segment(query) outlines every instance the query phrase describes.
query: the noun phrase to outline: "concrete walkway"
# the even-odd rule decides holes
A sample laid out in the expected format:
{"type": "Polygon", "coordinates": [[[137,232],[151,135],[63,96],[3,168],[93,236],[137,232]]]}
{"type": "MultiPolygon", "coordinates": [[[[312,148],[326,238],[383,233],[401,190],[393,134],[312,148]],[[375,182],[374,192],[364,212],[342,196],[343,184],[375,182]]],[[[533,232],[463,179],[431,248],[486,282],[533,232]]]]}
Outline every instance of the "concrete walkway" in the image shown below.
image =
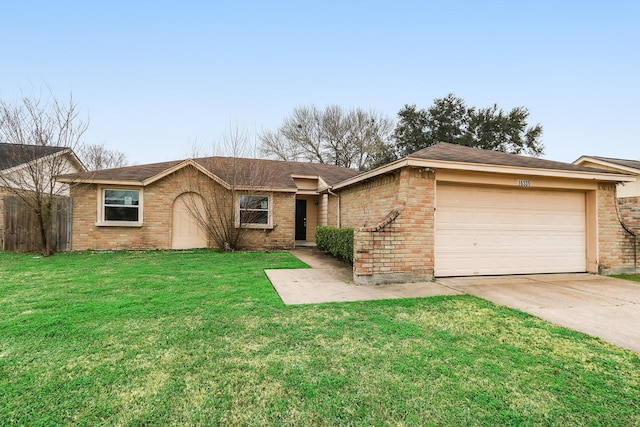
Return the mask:
{"type": "Polygon", "coordinates": [[[306,304],[385,299],[422,297],[440,295],[453,295],[463,293],[433,282],[388,285],[380,286],[358,286],[353,284],[351,266],[321,252],[314,248],[297,248],[289,252],[311,267],[310,269],[290,269],[264,270],[282,301],[286,304],[306,304]]]}

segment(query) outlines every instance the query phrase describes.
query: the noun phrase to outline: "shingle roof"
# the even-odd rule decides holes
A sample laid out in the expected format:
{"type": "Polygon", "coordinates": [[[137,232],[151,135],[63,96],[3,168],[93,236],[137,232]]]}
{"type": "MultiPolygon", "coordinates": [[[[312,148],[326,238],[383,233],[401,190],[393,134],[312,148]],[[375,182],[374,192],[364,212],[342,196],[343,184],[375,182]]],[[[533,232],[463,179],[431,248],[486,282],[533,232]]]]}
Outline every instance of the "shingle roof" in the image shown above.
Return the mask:
{"type": "Polygon", "coordinates": [[[87,179],[123,181],[135,181],[140,182],[159,174],[175,166],[182,161],[173,161],[116,168],[61,175],[61,177],[76,179],[80,181],[87,179]]]}
{"type": "Polygon", "coordinates": [[[260,159],[256,159],[221,157],[198,158],[196,162],[228,183],[234,182],[233,175],[234,171],[241,172],[235,179],[238,184],[255,185],[261,185],[279,188],[289,188],[294,189],[297,187],[290,175],[320,176],[329,186],[354,176],[362,172],[330,164],[321,164],[306,162],[294,162],[260,159]]]}
{"type": "Polygon", "coordinates": [[[47,146],[35,145],[28,145],[4,143],[0,143],[0,170],[9,169],[58,152],[69,149],[66,147],[47,146]]]}
{"type": "MultiPolygon", "coordinates": [[[[358,171],[334,165],[259,159],[220,157],[219,156],[194,159],[198,164],[224,181],[230,184],[253,186],[261,186],[286,189],[297,189],[291,175],[320,176],[327,184],[331,185],[359,174],[358,171]]],[[[150,179],[184,162],[184,160],[173,161],[88,172],[64,175],[61,177],[81,181],[86,180],[125,181],[142,182],[150,179]]]]}
{"type": "Polygon", "coordinates": [[[574,164],[537,158],[505,153],[491,150],[487,150],[448,143],[441,142],[413,153],[406,157],[413,158],[457,162],[518,167],[540,169],[589,172],[596,172],[601,173],[606,172],[601,169],[579,166],[574,164]]]}
{"type": "Polygon", "coordinates": [[[624,159],[611,158],[598,156],[584,156],[589,157],[595,159],[622,166],[634,169],[640,170],[640,161],[636,160],[624,159]]]}

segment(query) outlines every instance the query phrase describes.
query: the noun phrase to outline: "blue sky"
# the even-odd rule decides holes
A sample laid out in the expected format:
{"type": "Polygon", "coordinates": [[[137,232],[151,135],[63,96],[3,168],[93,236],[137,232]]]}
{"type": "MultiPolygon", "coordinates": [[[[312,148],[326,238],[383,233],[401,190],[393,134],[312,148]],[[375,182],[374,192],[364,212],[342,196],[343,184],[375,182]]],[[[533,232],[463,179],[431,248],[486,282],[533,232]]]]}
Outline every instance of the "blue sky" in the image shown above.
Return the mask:
{"type": "Polygon", "coordinates": [[[640,120],[640,3],[636,1],[535,1],[350,1],[301,2],[297,1],[81,1],[21,1],[0,5],[0,38],[3,42],[0,66],[0,98],[12,102],[23,93],[47,93],[47,87],[64,100],[70,92],[91,123],[85,140],[125,152],[132,162],[140,164],[186,157],[193,142],[205,145],[220,139],[230,124],[239,124],[253,135],[262,129],[275,129],[296,106],[336,104],[346,108],[358,107],[382,112],[393,118],[405,103],[427,108],[435,99],[453,92],[472,106],[485,107],[496,103],[505,110],[522,105],[530,109],[530,122],[544,125],[545,158],[571,162],[583,154],[640,159],[637,125],[640,120]]]}

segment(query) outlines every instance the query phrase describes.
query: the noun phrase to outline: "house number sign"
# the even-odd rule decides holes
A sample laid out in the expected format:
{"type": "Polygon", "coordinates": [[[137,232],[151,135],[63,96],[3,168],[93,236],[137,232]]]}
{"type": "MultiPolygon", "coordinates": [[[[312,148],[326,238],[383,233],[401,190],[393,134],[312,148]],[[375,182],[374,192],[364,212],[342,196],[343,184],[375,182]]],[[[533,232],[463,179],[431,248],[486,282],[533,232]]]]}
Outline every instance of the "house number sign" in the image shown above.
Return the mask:
{"type": "Polygon", "coordinates": [[[531,182],[528,180],[518,180],[517,182],[519,187],[529,187],[531,186],[531,182]]]}

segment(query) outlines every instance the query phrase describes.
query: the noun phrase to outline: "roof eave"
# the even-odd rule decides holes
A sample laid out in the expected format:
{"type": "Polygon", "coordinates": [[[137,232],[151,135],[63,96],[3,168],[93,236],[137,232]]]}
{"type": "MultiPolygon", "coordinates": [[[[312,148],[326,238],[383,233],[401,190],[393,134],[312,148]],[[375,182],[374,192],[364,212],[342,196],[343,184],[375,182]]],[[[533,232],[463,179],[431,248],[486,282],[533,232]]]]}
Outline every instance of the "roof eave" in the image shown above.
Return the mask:
{"type": "Polygon", "coordinates": [[[173,166],[142,180],[132,180],[89,177],[60,176],[55,178],[57,181],[65,183],[107,184],[120,185],[141,186],[145,187],[161,179],[186,167],[191,166],[227,189],[232,188],[228,183],[202,166],[192,159],[186,159],[173,166]]]}
{"type": "Polygon", "coordinates": [[[402,158],[386,165],[377,168],[372,170],[355,176],[340,182],[332,186],[332,189],[335,190],[349,186],[354,184],[374,177],[380,175],[392,172],[405,166],[409,166],[409,158],[402,158]]]}
{"type": "Polygon", "coordinates": [[[550,177],[580,179],[588,179],[600,181],[627,182],[632,182],[636,180],[635,176],[613,173],[601,173],[585,171],[571,171],[556,169],[533,168],[525,167],[496,165],[472,163],[426,159],[412,158],[404,158],[397,161],[341,182],[333,186],[334,190],[346,187],[382,174],[388,173],[406,166],[439,169],[446,169],[481,172],[550,177]]]}
{"type": "Polygon", "coordinates": [[[146,186],[142,181],[132,180],[117,180],[111,179],[89,178],[78,178],[70,177],[60,176],[54,178],[58,182],[72,184],[91,184],[114,185],[137,186],[146,186]]]}
{"type": "Polygon", "coordinates": [[[84,164],[80,159],[71,148],[68,152],[68,153],[73,162],[75,162],[78,167],[78,169],[84,172],[88,171],[87,170],[86,166],[84,164]]]}
{"type": "Polygon", "coordinates": [[[640,174],[640,169],[635,168],[608,161],[594,157],[588,156],[582,156],[574,161],[573,164],[580,165],[587,161],[593,163],[608,167],[614,168],[623,171],[634,174],[640,174]]]}
{"type": "Polygon", "coordinates": [[[239,185],[234,186],[234,190],[240,191],[255,192],[271,192],[292,193],[296,193],[299,191],[295,188],[271,187],[269,186],[239,185]]]}
{"type": "Polygon", "coordinates": [[[637,179],[633,176],[608,172],[601,173],[588,171],[573,171],[557,169],[535,168],[529,167],[482,164],[436,160],[418,159],[410,159],[411,166],[426,167],[437,169],[451,169],[469,171],[497,173],[520,175],[540,176],[561,178],[588,179],[602,181],[627,182],[632,182],[637,179]]]}

